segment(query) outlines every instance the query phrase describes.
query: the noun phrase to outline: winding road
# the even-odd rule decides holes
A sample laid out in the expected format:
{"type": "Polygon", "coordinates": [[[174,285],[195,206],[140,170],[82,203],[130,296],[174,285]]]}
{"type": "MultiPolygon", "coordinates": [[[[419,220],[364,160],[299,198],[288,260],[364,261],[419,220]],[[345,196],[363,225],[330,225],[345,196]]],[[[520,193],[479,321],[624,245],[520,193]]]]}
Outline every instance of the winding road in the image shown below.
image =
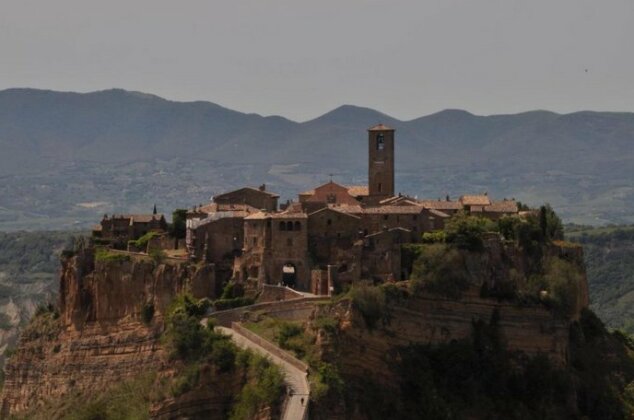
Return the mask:
{"type": "Polygon", "coordinates": [[[231,337],[232,341],[241,348],[251,350],[269,358],[274,363],[280,367],[284,373],[286,386],[292,390],[292,395],[287,395],[284,410],[282,417],[283,420],[303,420],[308,418],[308,405],[310,389],[308,384],[306,372],[279,357],[237,331],[231,328],[217,326],[216,329],[226,335],[231,337]]]}

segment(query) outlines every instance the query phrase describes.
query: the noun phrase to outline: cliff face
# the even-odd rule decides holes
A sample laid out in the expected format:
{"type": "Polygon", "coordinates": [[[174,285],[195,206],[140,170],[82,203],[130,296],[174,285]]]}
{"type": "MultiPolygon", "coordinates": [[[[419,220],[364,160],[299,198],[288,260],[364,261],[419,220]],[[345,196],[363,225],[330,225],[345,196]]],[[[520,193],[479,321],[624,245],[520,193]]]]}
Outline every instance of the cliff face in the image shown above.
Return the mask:
{"type": "MultiPolygon", "coordinates": [[[[171,368],[158,341],[163,328],[162,317],[173,297],[186,287],[198,297],[213,297],[214,283],[213,266],[194,267],[187,264],[156,264],[149,260],[114,261],[106,262],[95,261],[91,250],[85,250],[63,261],[60,280],[60,314],[49,313],[38,316],[24,332],[15,355],[9,360],[5,369],[6,379],[2,395],[2,416],[43,405],[47,400],[58,399],[73,393],[85,391],[91,393],[104,389],[123,380],[150,371],[169,373],[171,368]],[[143,306],[154,306],[154,319],[146,323],[140,321],[143,306]]],[[[226,403],[226,397],[219,396],[218,406],[226,403]]],[[[206,404],[214,406],[212,395],[206,404]]]]}

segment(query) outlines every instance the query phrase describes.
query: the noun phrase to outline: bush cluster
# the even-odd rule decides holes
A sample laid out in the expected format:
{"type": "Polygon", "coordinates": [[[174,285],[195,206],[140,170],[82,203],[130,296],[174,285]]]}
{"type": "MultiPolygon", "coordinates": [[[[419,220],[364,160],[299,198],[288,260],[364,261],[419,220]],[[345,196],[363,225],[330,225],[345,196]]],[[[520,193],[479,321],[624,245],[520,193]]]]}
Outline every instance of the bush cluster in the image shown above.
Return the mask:
{"type": "Polygon", "coordinates": [[[365,324],[369,329],[373,329],[377,326],[378,322],[387,319],[386,297],[383,288],[379,287],[363,285],[359,285],[352,288],[349,293],[354,308],[358,310],[364,320],[365,324]]]}
{"type": "Polygon", "coordinates": [[[264,407],[270,407],[277,408],[284,390],[284,376],[277,366],[273,365],[269,360],[250,351],[241,351],[237,360],[237,365],[246,369],[247,373],[247,383],[243,388],[237,398],[230,416],[230,420],[249,420],[255,418],[260,409],[264,407]]]}
{"type": "Polygon", "coordinates": [[[137,239],[136,240],[132,240],[128,242],[131,245],[139,249],[145,249],[147,246],[150,240],[158,236],[160,236],[160,232],[150,231],[145,234],[137,239]]]}
{"type": "Polygon", "coordinates": [[[440,244],[433,245],[425,245],[420,248],[420,254],[413,266],[410,285],[410,291],[414,294],[419,294],[423,289],[436,294],[450,298],[455,299],[459,298],[464,290],[469,287],[469,274],[466,267],[463,253],[449,246],[440,244]]]}
{"type": "Polygon", "coordinates": [[[235,308],[245,306],[251,305],[255,303],[255,301],[253,298],[245,297],[235,297],[237,298],[223,299],[218,299],[213,302],[213,306],[215,310],[223,310],[235,308]]]}
{"type": "Polygon", "coordinates": [[[113,252],[107,248],[102,247],[98,247],[95,251],[95,261],[108,263],[109,262],[125,262],[130,261],[130,256],[128,255],[113,252]]]}

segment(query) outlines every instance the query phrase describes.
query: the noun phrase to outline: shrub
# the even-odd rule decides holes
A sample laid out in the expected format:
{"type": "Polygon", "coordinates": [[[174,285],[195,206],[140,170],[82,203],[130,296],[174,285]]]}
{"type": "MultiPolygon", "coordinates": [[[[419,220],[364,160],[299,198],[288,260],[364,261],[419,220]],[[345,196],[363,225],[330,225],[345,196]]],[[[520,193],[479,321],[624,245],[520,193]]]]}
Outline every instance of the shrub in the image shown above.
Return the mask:
{"type": "Polygon", "coordinates": [[[518,225],[522,223],[522,219],[518,216],[513,216],[505,215],[497,221],[497,228],[501,235],[507,240],[517,240],[518,225]]]}
{"type": "Polygon", "coordinates": [[[351,289],[350,294],[353,306],[359,311],[363,318],[366,325],[369,329],[375,328],[378,321],[386,317],[386,304],[385,293],[381,287],[361,285],[351,289]]]}
{"type": "Polygon", "coordinates": [[[109,262],[126,262],[131,260],[129,255],[122,254],[114,252],[106,248],[100,247],[96,248],[95,255],[95,261],[108,263],[109,262]]]}
{"type": "Polygon", "coordinates": [[[320,315],[315,320],[313,325],[317,329],[322,329],[330,334],[335,334],[338,329],[338,324],[337,320],[331,317],[320,315]]]}
{"type": "Polygon", "coordinates": [[[268,359],[250,352],[240,352],[239,358],[239,364],[247,367],[247,383],[242,389],[233,408],[230,418],[232,420],[249,420],[255,418],[257,413],[264,407],[272,407],[275,409],[280,399],[284,389],[284,376],[277,366],[273,365],[268,359]]]}
{"type": "Polygon", "coordinates": [[[147,246],[150,240],[161,235],[159,232],[154,231],[150,231],[145,234],[139,238],[138,239],[129,241],[129,244],[137,248],[138,249],[146,249],[147,246]]]}
{"type": "Polygon", "coordinates": [[[423,248],[420,256],[414,264],[410,289],[413,294],[418,294],[424,289],[436,294],[455,299],[459,298],[464,290],[469,287],[469,274],[466,268],[463,255],[459,251],[450,248],[444,245],[428,245],[423,248]]]}
{"type": "Polygon", "coordinates": [[[483,247],[482,235],[486,232],[496,231],[498,226],[490,220],[485,218],[468,215],[461,213],[454,216],[447,221],[445,228],[446,242],[451,244],[459,248],[474,251],[481,251],[483,247]]]}
{"type": "Polygon", "coordinates": [[[171,384],[170,389],[172,396],[177,397],[186,393],[193,389],[199,383],[200,375],[200,366],[195,363],[185,367],[185,369],[181,371],[179,375],[174,378],[171,384]]]}
{"type": "Polygon", "coordinates": [[[171,358],[189,361],[198,360],[205,356],[210,355],[213,351],[215,342],[219,340],[226,340],[227,338],[217,333],[212,329],[203,327],[200,323],[200,319],[208,307],[209,303],[207,300],[196,300],[190,295],[186,293],[182,293],[177,296],[170,306],[166,319],[166,329],[163,339],[171,358]]]}
{"type": "Polygon", "coordinates": [[[276,340],[279,346],[284,349],[293,351],[298,358],[302,358],[306,355],[308,348],[303,328],[299,324],[288,322],[280,323],[276,338],[276,340]]]}
{"type": "Polygon", "coordinates": [[[228,338],[216,336],[213,341],[210,359],[218,367],[221,372],[227,372],[232,370],[235,365],[236,355],[237,350],[235,346],[228,338]]]}
{"type": "Polygon", "coordinates": [[[230,309],[238,307],[251,305],[255,303],[255,301],[253,298],[243,297],[236,297],[238,298],[226,299],[218,299],[213,302],[213,306],[215,310],[223,310],[230,309]]]}
{"type": "Polygon", "coordinates": [[[422,242],[426,244],[441,243],[445,243],[447,239],[447,235],[445,231],[434,231],[432,232],[427,232],[423,233],[422,238],[422,242]]]}
{"type": "Polygon", "coordinates": [[[227,300],[239,297],[243,297],[244,293],[244,289],[242,285],[237,284],[233,281],[229,281],[224,287],[220,299],[227,300]]]}

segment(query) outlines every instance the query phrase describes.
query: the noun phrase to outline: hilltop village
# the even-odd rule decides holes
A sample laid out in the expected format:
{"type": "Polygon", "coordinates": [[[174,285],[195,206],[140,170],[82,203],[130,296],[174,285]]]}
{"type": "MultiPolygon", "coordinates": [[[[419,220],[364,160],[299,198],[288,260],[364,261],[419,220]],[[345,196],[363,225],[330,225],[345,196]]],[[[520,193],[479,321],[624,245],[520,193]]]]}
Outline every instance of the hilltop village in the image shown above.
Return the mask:
{"type": "Polygon", "coordinates": [[[420,242],[423,233],[442,229],[446,221],[459,211],[496,220],[505,215],[519,214],[518,204],[513,200],[494,201],[486,194],[464,195],[453,201],[449,196],[442,199],[418,199],[395,191],[395,130],[380,123],[368,129],[368,185],[341,185],[332,181],[299,194],[297,200],[279,204],[279,195],[267,190],[265,184],[257,188],[246,187],[215,196],[210,204],[193,207],[186,214],[186,233],[184,242],[168,238],[165,216],[156,213],[145,215],[106,215],[92,233],[100,242],[119,249],[146,252],[150,246],[168,250],[181,250],[172,254],[180,258],[214,264],[216,282],[222,284],[231,279],[239,283],[254,282],[259,286],[266,284],[282,285],[320,295],[328,295],[360,280],[369,280],[373,283],[408,279],[410,273],[404,272],[401,262],[401,244],[420,242]],[[138,242],[149,235],[151,240],[138,242]]]}
{"type": "MultiPolygon", "coordinates": [[[[523,418],[543,417],[545,405],[554,418],[628,418],[604,414],[609,409],[625,411],[617,402],[634,377],[633,348],[608,333],[588,307],[589,294],[581,246],[564,241],[562,222],[547,204],[533,211],[512,199],[493,200],[487,193],[427,200],[400,193],[395,187],[395,130],[379,124],[368,129],[368,181],[366,186],[341,185],[331,180],[284,203],[264,185],[218,194],[208,204],[174,211],[170,224],[155,208],[150,214],[105,215],[89,240],[81,237],[60,255],[59,304],[41,308],[24,332],[15,354],[7,361],[0,417],[38,411],[91,407],[106,413],[113,405],[127,413],[130,403],[119,393],[134,388],[138,412],[153,418],[313,419],[436,418],[450,406],[458,418],[523,418]],[[602,367],[588,376],[589,360],[614,359],[614,367],[602,367]],[[101,405],[76,403],[79,397],[88,401],[110,388],[101,405]],[[586,401],[600,401],[589,408],[586,401]]],[[[89,418],[121,418],[95,415],[89,418]]]]}

